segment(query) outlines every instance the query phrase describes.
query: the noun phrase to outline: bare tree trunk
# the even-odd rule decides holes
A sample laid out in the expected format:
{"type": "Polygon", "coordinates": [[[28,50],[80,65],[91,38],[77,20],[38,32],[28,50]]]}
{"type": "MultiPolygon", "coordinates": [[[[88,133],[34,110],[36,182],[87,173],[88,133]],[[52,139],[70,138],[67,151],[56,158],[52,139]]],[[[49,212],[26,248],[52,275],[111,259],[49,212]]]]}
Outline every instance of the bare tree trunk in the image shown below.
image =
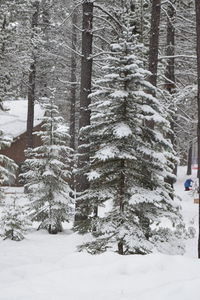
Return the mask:
{"type": "MultiPolygon", "coordinates": [[[[149,81],[152,85],[156,87],[157,83],[157,79],[158,59],[159,39],[160,16],[161,7],[160,6],[160,0],[152,0],[151,17],[150,42],[149,40],[149,72],[150,70],[151,74],[149,77],[149,81]]],[[[145,124],[145,126],[153,130],[154,128],[154,122],[153,120],[147,121],[146,119],[145,124]]],[[[149,90],[148,92],[154,96],[155,96],[155,91],[150,89],[149,90]]],[[[151,179],[152,175],[148,170],[147,175],[151,179]]]]}
{"type": "MultiPolygon", "coordinates": [[[[91,59],[92,52],[93,32],[92,34],[93,14],[93,2],[88,1],[84,1],[82,5],[83,9],[82,38],[82,49],[81,72],[81,79],[80,102],[80,112],[79,123],[78,154],[79,154],[78,161],[78,169],[80,170],[89,163],[89,151],[88,147],[84,147],[88,142],[84,137],[79,135],[82,128],[90,124],[90,112],[89,107],[90,103],[90,99],[88,96],[91,91],[92,69],[92,57],[91,59]]],[[[78,174],[76,178],[76,190],[79,194],[79,192],[83,192],[89,187],[89,183],[87,177],[83,174],[78,174]]],[[[82,214],[76,210],[75,221],[79,221],[87,219],[87,216],[82,214]]],[[[79,207],[80,201],[81,200],[77,200],[76,209],[79,207]]]]}
{"type": "MultiPolygon", "coordinates": [[[[124,166],[124,162],[122,159],[121,164],[121,176],[119,185],[119,189],[120,205],[119,210],[120,208],[120,213],[122,216],[124,212],[124,208],[125,202],[124,203],[125,192],[125,179],[124,170],[125,164],[124,166]]],[[[118,253],[121,255],[125,254],[124,253],[124,242],[122,238],[118,243],[118,253]]],[[[120,225],[119,226],[123,224],[123,220],[122,220],[120,225]]]]}
{"type": "Polygon", "coordinates": [[[77,29],[76,29],[78,21],[77,11],[76,10],[73,12],[72,19],[72,33],[71,48],[72,48],[71,55],[71,79],[70,98],[70,124],[70,147],[75,150],[75,120],[76,102],[76,98],[77,82],[77,78],[76,74],[77,70],[77,57],[76,53],[77,47],[77,29]]]}
{"type": "MultiPolygon", "coordinates": [[[[150,70],[151,74],[149,77],[149,81],[152,85],[156,87],[157,83],[157,79],[158,59],[159,39],[160,16],[161,7],[160,6],[160,0],[152,0],[151,19],[150,42],[149,40],[149,72],[150,70]]],[[[154,122],[152,121],[146,121],[145,123],[147,127],[151,128],[152,130],[154,127],[154,122]]],[[[155,96],[155,91],[149,89],[149,93],[155,96]]]]}
{"type": "MultiPolygon", "coordinates": [[[[41,7],[40,12],[41,10],[42,20],[42,24],[41,24],[43,35],[43,43],[44,43],[43,47],[45,47],[45,51],[49,52],[50,36],[50,31],[51,27],[50,26],[50,1],[48,0],[43,0],[40,5],[41,7]]],[[[47,97],[48,95],[47,89],[50,84],[50,78],[48,78],[48,75],[50,71],[49,68],[49,66],[46,61],[45,65],[40,72],[41,73],[40,76],[39,81],[40,79],[40,95],[43,97],[47,97]]]]}
{"type": "MultiPolygon", "coordinates": [[[[77,27],[78,19],[77,10],[75,10],[72,15],[72,26],[71,47],[72,48],[71,55],[71,77],[70,98],[70,145],[71,149],[75,150],[76,146],[76,110],[77,82],[77,75],[76,77],[77,69],[77,57],[76,53],[77,49],[77,27]]],[[[75,151],[73,155],[73,159],[71,161],[71,169],[72,173],[70,183],[71,188],[74,193],[76,188],[75,185],[75,181],[76,179],[74,175],[75,157],[75,151]]],[[[74,196],[73,194],[72,197],[74,196]]]]}
{"type": "Polygon", "coordinates": [[[167,59],[166,74],[165,72],[166,80],[165,87],[167,91],[171,94],[173,94],[175,89],[175,76],[174,67],[175,61],[174,57],[175,51],[175,29],[173,24],[176,12],[174,6],[176,0],[169,0],[170,4],[169,2],[167,12],[168,17],[167,24],[167,42],[166,55],[170,57],[167,59]]]}
{"type": "Polygon", "coordinates": [[[149,53],[149,70],[152,74],[149,78],[150,83],[155,86],[157,85],[157,78],[158,58],[159,38],[160,21],[160,17],[161,5],[160,0],[152,0],[151,20],[150,40],[149,53]]]}
{"type": "Polygon", "coordinates": [[[192,155],[193,147],[192,142],[190,142],[188,152],[187,168],[187,175],[191,175],[192,173],[192,155]]]}
{"type": "MultiPolygon", "coordinates": [[[[172,95],[175,91],[175,65],[174,67],[175,61],[174,57],[175,51],[175,29],[173,24],[176,13],[174,6],[176,1],[177,0],[169,0],[167,11],[168,20],[167,21],[167,41],[166,54],[169,58],[167,59],[167,63],[165,76],[166,78],[165,87],[168,92],[172,95]]],[[[175,121],[174,123],[174,117],[172,114],[170,123],[171,127],[171,133],[169,133],[167,137],[171,140],[173,146],[174,144],[175,146],[174,130],[175,121]]],[[[166,182],[170,184],[173,187],[174,182],[172,178],[166,178],[166,182]]],[[[177,170],[177,169],[176,165],[174,169],[174,174],[176,174],[177,170]]]]}
{"type": "MultiPolygon", "coordinates": [[[[198,167],[200,167],[200,2],[199,0],[195,0],[196,16],[196,25],[197,43],[197,65],[198,83],[198,92],[197,96],[198,112],[198,122],[197,129],[198,147],[198,167]]],[[[198,246],[198,258],[200,258],[200,204],[199,206],[199,227],[198,246]]],[[[199,178],[199,199],[200,197],[200,176],[199,178]]]]}
{"type": "MultiPolygon", "coordinates": [[[[35,94],[35,90],[36,70],[36,58],[34,52],[32,55],[32,62],[30,66],[29,76],[28,83],[28,104],[27,123],[27,147],[33,147],[33,137],[34,117],[34,110],[35,94]]],[[[35,1],[33,4],[34,12],[32,18],[32,22],[31,26],[32,32],[32,39],[33,39],[35,34],[34,31],[37,26],[38,26],[39,8],[39,1],[35,1]]]]}

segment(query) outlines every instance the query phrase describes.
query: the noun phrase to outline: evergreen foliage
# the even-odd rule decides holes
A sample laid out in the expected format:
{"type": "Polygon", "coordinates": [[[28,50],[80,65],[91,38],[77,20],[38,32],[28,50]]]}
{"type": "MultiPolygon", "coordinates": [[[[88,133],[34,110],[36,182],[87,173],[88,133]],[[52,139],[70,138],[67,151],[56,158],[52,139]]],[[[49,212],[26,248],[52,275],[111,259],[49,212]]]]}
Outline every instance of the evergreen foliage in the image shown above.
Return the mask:
{"type": "Polygon", "coordinates": [[[62,231],[62,222],[69,221],[73,210],[72,201],[70,194],[71,191],[69,186],[70,174],[70,160],[71,150],[67,145],[69,138],[66,127],[63,123],[63,118],[59,116],[59,113],[57,107],[54,103],[53,98],[51,97],[50,102],[44,105],[45,111],[45,115],[43,119],[42,131],[35,133],[42,138],[43,145],[36,148],[27,150],[27,158],[24,165],[25,172],[21,175],[25,182],[25,190],[28,194],[30,201],[29,208],[32,220],[40,222],[39,229],[44,228],[48,230],[48,232],[54,234],[62,231]]]}
{"type": "Polygon", "coordinates": [[[1,3],[0,10],[0,28],[1,32],[0,41],[0,68],[1,72],[0,79],[0,100],[9,100],[23,95],[24,91],[27,87],[24,87],[25,74],[28,72],[30,62],[29,51],[30,53],[29,32],[30,34],[29,25],[29,17],[30,1],[26,1],[22,0],[12,1],[6,0],[1,3]]]}
{"type": "MultiPolygon", "coordinates": [[[[3,184],[8,183],[9,183],[10,179],[15,179],[15,174],[17,169],[17,165],[15,164],[13,160],[2,154],[0,154],[0,188],[3,184]]],[[[9,147],[11,143],[11,139],[3,134],[3,131],[0,130],[0,150],[4,149],[5,147],[9,147]]],[[[1,188],[0,191],[0,203],[3,198],[3,192],[1,188]]]]}
{"type": "Polygon", "coordinates": [[[11,199],[6,201],[4,201],[3,209],[1,217],[1,226],[2,228],[1,235],[5,241],[5,239],[10,239],[16,241],[20,241],[24,239],[24,235],[30,225],[30,223],[25,207],[22,206],[18,204],[19,199],[18,199],[16,195],[11,199]]]}
{"type": "MultiPolygon", "coordinates": [[[[108,64],[104,68],[106,75],[96,83],[95,91],[91,95],[92,100],[91,109],[91,125],[82,130],[82,134],[87,135],[90,141],[91,158],[89,171],[81,170],[87,172],[90,183],[90,189],[82,194],[82,200],[79,209],[83,211],[87,211],[90,217],[85,221],[85,233],[89,229],[93,234],[94,240],[80,247],[81,249],[85,248],[92,253],[99,253],[117,244],[119,254],[136,253],[143,254],[152,252],[155,245],[154,236],[162,232],[164,218],[171,222],[173,229],[169,231],[174,237],[176,230],[172,224],[179,224],[181,220],[179,209],[171,197],[172,191],[169,185],[163,180],[168,176],[172,176],[173,165],[171,161],[175,159],[171,142],[165,138],[166,134],[170,129],[169,123],[166,119],[163,109],[158,99],[152,96],[148,91],[154,88],[147,80],[150,73],[143,68],[144,64],[140,57],[143,49],[131,27],[125,26],[119,42],[111,45],[111,53],[107,60],[108,64]],[[108,212],[101,216],[96,213],[100,207],[106,207],[108,212]],[[145,123],[153,121],[155,125],[153,128],[147,127],[145,123]]],[[[84,228],[76,227],[80,232],[84,232],[84,228]]],[[[166,234],[163,238],[166,242],[168,238],[166,234]]]]}

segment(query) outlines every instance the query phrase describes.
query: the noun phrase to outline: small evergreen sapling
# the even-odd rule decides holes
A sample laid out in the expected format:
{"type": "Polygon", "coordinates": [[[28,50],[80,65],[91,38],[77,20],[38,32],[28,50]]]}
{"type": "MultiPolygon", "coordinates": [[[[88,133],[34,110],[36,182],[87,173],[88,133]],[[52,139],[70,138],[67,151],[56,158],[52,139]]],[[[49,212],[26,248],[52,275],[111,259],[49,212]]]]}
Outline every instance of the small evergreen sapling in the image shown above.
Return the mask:
{"type": "Polygon", "coordinates": [[[71,196],[70,197],[71,191],[69,184],[70,178],[70,158],[72,154],[72,150],[68,147],[69,137],[66,126],[64,124],[63,118],[59,114],[58,109],[54,102],[53,98],[51,98],[50,103],[44,104],[45,112],[43,119],[42,131],[35,133],[42,138],[43,145],[33,149],[28,149],[26,154],[27,156],[24,167],[26,171],[22,176],[25,182],[25,189],[28,194],[30,201],[29,208],[32,220],[40,222],[39,229],[43,228],[47,229],[49,233],[54,234],[62,231],[62,222],[70,220],[73,210],[73,200],[71,196]]]}
{"type": "Polygon", "coordinates": [[[5,241],[5,239],[10,239],[16,241],[20,241],[24,239],[24,235],[30,225],[30,222],[25,208],[22,206],[18,204],[19,199],[18,199],[16,195],[15,196],[10,199],[11,200],[4,201],[3,206],[3,210],[1,216],[1,235],[5,241]]]}

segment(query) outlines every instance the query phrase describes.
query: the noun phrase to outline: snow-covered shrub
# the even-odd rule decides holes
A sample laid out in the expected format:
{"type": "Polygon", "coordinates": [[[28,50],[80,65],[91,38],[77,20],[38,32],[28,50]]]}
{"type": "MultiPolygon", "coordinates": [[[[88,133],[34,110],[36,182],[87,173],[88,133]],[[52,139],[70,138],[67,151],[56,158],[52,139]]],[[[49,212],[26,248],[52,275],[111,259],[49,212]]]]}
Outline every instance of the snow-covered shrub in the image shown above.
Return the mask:
{"type": "Polygon", "coordinates": [[[194,227],[190,226],[188,228],[188,238],[192,239],[195,238],[196,234],[196,229],[194,227]]]}
{"type": "Polygon", "coordinates": [[[29,227],[30,225],[30,221],[25,207],[19,205],[19,200],[16,195],[10,199],[6,201],[4,201],[3,206],[3,210],[2,210],[0,222],[1,226],[1,236],[4,240],[6,239],[10,239],[16,241],[20,241],[24,239],[24,235],[29,227]]]}
{"type": "Polygon", "coordinates": [[[185,251],[185,248],[182,239],[182,234],[180,237],[180,232],[178,229],[173,232],[173,231],[168,228],[163,228],[161,227],[157,230],[153,231],[152,241],[155,246],[155,249],[159,252],[166,254],[175,255],[183,255],[185,251]]]}

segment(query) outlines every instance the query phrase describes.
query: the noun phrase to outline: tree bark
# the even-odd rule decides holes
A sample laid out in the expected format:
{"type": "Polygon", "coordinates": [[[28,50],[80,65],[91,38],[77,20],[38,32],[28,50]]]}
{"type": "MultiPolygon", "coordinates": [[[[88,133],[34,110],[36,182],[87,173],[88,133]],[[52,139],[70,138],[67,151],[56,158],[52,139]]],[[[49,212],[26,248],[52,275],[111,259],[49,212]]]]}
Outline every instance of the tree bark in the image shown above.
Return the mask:
{"type": "MultiPolygon", "coordinates": [[[[168,56],[166,69],[165,76],[166,77],[165,88],[171,95],[175,92],[175,65],[174,67],[175,61],[174,57],[175,53],[175,28],[173,24],[174,18],[175,18],[176,12],[174,7],[176,0],[169,0],[167,11],[167,17],[168,15],[167,24],[167,39],[166,56],[168,56]]],[[[175,145],[174,131],[175,123],[174,116],[171,116],[171,122],[170,120],[171,129],[171,133],[169,133],[167,137],[170,139],[173,146],[175,145]]],[[[166,182],[170,184],[173,188],[174,180],[171,178],[166,178],[166,182]]],[[[172,173],[176,174],[177,170],[177,168],[175,165],[174,172],[172,173]]]]}
{"type": "MultiPolygon", "coordinates": [[[[51,31],[50,22],[50,1],[48,0],[43,0],[40,5],[41,7],[42,22],[41,26],[43,34],[43,43],[44,43],[43,47],[44,47],[46,52],[51,51],[49,50],[50,40],[50,29],[51,31]]],[[[48,97],[48,93],[47,89],[49,85],[50,87],[50,79],[48,75],[50,71],[50,65],[46,62],[42,68],[42,72],[40,71],[41,74],[39,79],[40,81],[40,96],[44,97],[48,97]]],[[[40,63],[44,63],[42,60],[40,63]]]]}
{"type": "MultiPolygon", "coordinates": [[[[160,13],[161,9],[160,0],[152,0],[151,19],[150,39],[149,44],[149,71],[152,73],[149,77],[149,81],[152,85],[156,87],[157,83],[157,79],[158,59],[159,39],[160,18],[160,13]]],[[[151,129],[154,129],[154,122],[152,121],[147,121],[146,120],[145,125],[151,129]]],[[[150,89],[149,93],[155,96],[155,91],[150,89]]]]}
{"type": "Polygon", "coordinates": [[[170,2],[168,5],[167,13],[168,17],[167,24],[167,39],[166,56],[170,56],[169,57],[167,60],[166,73],[165,72],[166,80],[165,87],[167,91],[171,94],[173,94],[175,89],[175,70],[174,72],[175,66],[174,68],[175,61],[174,57],[175,53],[175,29],[173,23],[176,13],[174,6],[176,0],[169,0],[170,2]]]}
{"type": "MultiPolygon", "coordinates": [[[[125,201],[124,203],[125,191],[125,177],[124,172],[125,164],[123,159],[121,162],[121,170],[119,186],[119,209],[121,217],[122,218],[120,223],[119,226],[123,225],[124,221],[123,217],[124,209],[125,201]]],[[[125,254],[124,253],[124,242],[122,238],[118,243],[118,253],[121,255],[125,254]]]]}
{"type": "Polygon", "coordinates": [[[77,47],[77,28],[76,30],[77,25],[78,17],[76,9],[73,13],[72,18],[72,34],[71,39],[72,37],[71,44],[71,49],[72,47],[71,56],[71,79],[70,98],[70,146],[73,149],[75,149],[75,118],[76,106],[76,102],[77,78],[76,74],[77,70],[77,57],[76,53],[77,47]]]}
{"type": "MultiPolygon", "coordinates": [[[[80,170],[87,166],[89,162],[89,148],[82,145],[87,145],[88,141],[81,135],[81,129],[90,124],[90,111],[89,107],[90,103],[90,99],[88,96],[91,91],[92,69],[92,59],[91,57],[92,53],[93,31],[92,33],[93,15],[93,2],[88,1],[84,1],[82,5],[83,11],[82,34],[82,49],[81,72],[81,76],[80,99],[80,108],[79,127],[78,150],[78,169],[80,170]]],[[[76,178],[76,190],[78,193],[83,192],[89,187],[89,182],[85,174],[78,174],[76,178]]],[[[80,213],[77,210],[81,201],[82,200],[77,200],[76,205],[76,209],[75,222],[87,219],[87,216],[80,213]]]]}
{"type": "MultiPolygon", "coordinates": [[[[70,98],[70,145],[71,149],[75,150],[76,148],[76,106],[77,98],[76,100],[77,94],[77,75],[76,77],[77,69],[77,57],[76,53],[77,47],[77,33],[78,17],[77,10],[75,10],[72,15],[72,22],[71,49],[72,47],[71,56],[71,77],[70,98]]],[[[71,169],[72,173],[71,177],[70,184],[72,191],[75,191],[75,181],[76,179],[74,175],[75,157],[71,160],[71,169]]],[[[73,156],[76,153],[74,152],[73,156]]],[[[71,196],[74,197],[74,195],[71,196]]]]}
{"type": "Polygon", "coordinates": [[[158,59],[159,39],[160,20],[160,16],[161,6],[160,0],[152,0],[151,20],[150,40],[149,51],[149,71],[153,74],[149,76],[149,81],[152,85],[156,86],[157,84],[157,77],[158,59]]]}
{"type": "MultiPolygon", "coordinates": [[[[34,109],[35,95],[35,91],[36,71],[36,57],[34,52],[33,50],[32,57],[32,62],[30,66],[29,76],[28,83],[28,104],[27,123],[27,147],[33,147],[33,137],[34,117],[34,109]]],[[[33,4],[34,12],[32,18],[31,28],[32,30],[32,40],[34,37],[35,33],[35,29],[38,25],[39,9],[39,1],[35,1],[33,4]]]]}
{"type": "MultiPolygon", "coordinates": [[[[198,148],[198,167],[200,167],[200,2],[199,0],[195,0],[196,19],[196,25],[197,43],[197,48],[196,46],[197,52],[197,68],[198,90],[197,95],[198,113],[198,121],[197,130],[198,148]]],[[[200,204],[199,206],[199,226],[198,245],[198,258],[200,258],[200,204]]],[[[199,183],[198,181],[199,189],[199,199],[200,197],[200,176],[199,179],[199,183]]]]}
{"type": "Polygon", "coordinates": [[[188,152],[187,168],[187,175],[191,175],[192,173],[192,153],[193,147],[192,142],[190,142],[188,152]]]}

